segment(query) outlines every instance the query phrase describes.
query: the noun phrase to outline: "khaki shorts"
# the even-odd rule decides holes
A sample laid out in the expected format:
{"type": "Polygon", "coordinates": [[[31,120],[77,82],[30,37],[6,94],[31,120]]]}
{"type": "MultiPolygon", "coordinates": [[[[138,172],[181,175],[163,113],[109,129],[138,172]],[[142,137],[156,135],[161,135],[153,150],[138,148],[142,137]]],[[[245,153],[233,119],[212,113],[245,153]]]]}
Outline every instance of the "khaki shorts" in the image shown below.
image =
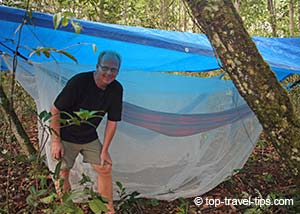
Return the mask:
{"type": "Polygon", "coordinates": [[[78,144],[65,141],[61,141],[64,148],[64,155],[62,159],[62,162],[61,169],[70,169],[72,168],[77,157],[79,153],[83,155],[83,162],[94,164],[99,164],[101,163],[100,156],[102,148],[102,145],[98,138],[96,140],[83,144],[78,144]]]}

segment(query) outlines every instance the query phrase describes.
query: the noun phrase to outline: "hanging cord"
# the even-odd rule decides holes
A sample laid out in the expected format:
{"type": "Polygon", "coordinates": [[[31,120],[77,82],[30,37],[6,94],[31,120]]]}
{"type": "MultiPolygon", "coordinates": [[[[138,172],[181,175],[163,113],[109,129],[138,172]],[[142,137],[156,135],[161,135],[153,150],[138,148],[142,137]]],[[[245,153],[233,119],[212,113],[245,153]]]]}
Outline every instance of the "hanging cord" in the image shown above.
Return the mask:
{"type": "MultiPolygon", "coordinates": [[[[0,42],[0,46],[1,45],[11,51],[13,54],[18,56],[27,61],[28,61],[28,58],[21,54],[20,52],[9,47],[2,42],[0,42]]],[[[0,52],[1,55],[3,52],[0,52]]]]}

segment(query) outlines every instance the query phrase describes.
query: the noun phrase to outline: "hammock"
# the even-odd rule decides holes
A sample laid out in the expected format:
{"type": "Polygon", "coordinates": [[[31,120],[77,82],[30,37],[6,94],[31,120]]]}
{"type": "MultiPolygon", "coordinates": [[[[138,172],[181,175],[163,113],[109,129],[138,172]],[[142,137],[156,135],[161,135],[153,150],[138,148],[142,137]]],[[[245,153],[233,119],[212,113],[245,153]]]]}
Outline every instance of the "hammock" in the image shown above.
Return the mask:
{"type": "MultiPolygon", "coordinates": [[[[161,73],[130,72],[122,71],[118,77],[124,88],[124,106],[122,122],[118,123],[118,130],[111,146],[111,155],[114,163],[113,172],[114,181],[120,181],[127,187],[128,191],[139,191],[143,196],[169,200],[181,197],[189,197],[199,195],[211,189],[233,173],[234,169],[240,169],[248,158],[261,132],[261,128],[256,118],[244,101],[239,95],[231,82],[213,78],[207,79],[192,77],[184,77],[161,73]],[[165,80],[157,83],[154,88],[146,92],[148,86],[143,83],[153,81],[157,78],[165,80]],[[177,89],[188,84],[195,92],[187,89],[183,92],[177,89]],[[203,86],[213,87],[217,84],[222,89],[206,90],[203,86]],[[164,87],[167,82],[168,87],[164,87]]],[[[49,110],[55,98],[67,80],[76,73],[90,71],[89,66],[50,62],[38,63],[28,63],[22,59],[18,60],[17,79],[35,99],[38,111],[49,110]]],[[[89,164],[82,163],[82,157],[79,156],[71,173],[72,188],[81,188],[78,184],[83,172],[90,176],[96,182],[96,176],[89,164]]],[[[52,160],[50,150],[50,142],[46,142],[45,151],[47,158],[47,164],[52,171],[56,163],[52,160]]],[[[7,55],[3,57],[8,69],[12,69],[12,57],[7,55]]],[[[98,130],[99,136],[103,136],[105,120],[98,130]]],[[[40,136],[44,133],[40,132],[40,136]]]]}
{"type": "MultiPolygon", "coordinates": [[[[38,112],[50,109],[54,100],[68,79],[78,73],[94,70],[99,52],[93,53],[91,45],[96,44],[99,50],[109,49],[117,51],[122,57],[122,66],[117,78],[122,84],[124,88],[123,119],[118,125],[118,130],[111,145],[110,150],[113,161],[113,180],[122,182],[129,192],[138,191],[145,197],[170,200],[182,197],[198,196],[210,190],[233,174],[234,170],[242,168],[252,151],[262,129],[257,119],[238,92],[231,81],[217,78],[202,78],[170,74],[165,72],[174,71],[207,71],[219,68],[208,40],[202,35],[97,23],[77,20],[83,27],[81,34],[74,34],[71,26],[53,30],[52,15],[33,12],[32,17],[23,28],[18,56],[17,79],[35,100],[38,112]],[[34,55],[28,60],[30,52],[38,46],[49,47],[60,49],[64,48],[78,60],[78,65],[65,56],[53,53],[50,58],[34,55]]],[[[300,39],[260,38],[252,38],[280,81],[291,74],[300,72],[300,39]]],[[[0,52],[4,53],[2,67],[12,71],[12,57],[17,43],[18,33],[14,34],[25,14],[24,10],[0,6],[0,52]]],[[[79,156],[71,173],[72,188],[81,188],[78,184],[82,173],[89,175],[94,182],[97,177],[89,164],[82,163],[82,157],[79,156]]],[[[43,151],[47,158],[47,164],[50,170],[54,170],[55,164],[51,158],[49,141],[43,151]]],[[[105,121],[103,121],[97,131],[102,140],[105,121]]],[[[42,132],[40,128],[39,133],[41,139],[42,132]]]]}

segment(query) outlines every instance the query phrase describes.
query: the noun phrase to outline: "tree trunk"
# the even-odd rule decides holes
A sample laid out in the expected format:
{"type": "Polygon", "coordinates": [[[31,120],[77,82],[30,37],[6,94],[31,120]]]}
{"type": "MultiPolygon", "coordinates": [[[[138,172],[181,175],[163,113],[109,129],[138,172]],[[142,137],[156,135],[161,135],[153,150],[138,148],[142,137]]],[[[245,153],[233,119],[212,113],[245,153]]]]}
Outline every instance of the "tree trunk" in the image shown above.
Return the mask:
{"type": "Polygon", "coordinates": [[[182,28],[182,17],[181,19],[182,13],[182,7],[183,9],[182,4],[183,4],[181,0],[179,1],[178,16],[178,28],[181,32],[182,28]]]}
{"type": "Polygon", "coordinates": [[[183,29],[184,32],[187,31],[188,19],[188,15],[185,7],[182,1],[181,0],[181,4],[183,9],[184,22],[183,29]]]}
{"type": "Polygon", "coordinates": [[[298,0],[298,34],[300,37],[300,0],[298,0]]]}
{"type": "Polygon", "coordinates": [[[30,142],[29,138],[22,125],[13,109],[10,112],[10,103],[7,97],[4,92],[1,83],[0,85],[0,114],[4,117],[7,122],[7,124],[11,124],[11,129],[21,147],[23,152],[28,156],[34,154],[36,154],[36,149],[32,146],[34,145],[30,142]]]}
{"type": "Polygon", "coordinates": [[[204,0],[186,0],[192,10],[194,16],[205,32],[213,46],[225,70],[227,71],[242,97],[244,98],[259,120],[267,136],[286,163],[293,175],[298,188],[300,188],[300,121],[294,110],[294,107],[291,101],[288,93],[277,80],[274,74],[267,63],[263,59],[251,38],[243,26],[242,20],[230,0],[212,0],[208,1],[204,0]]]}
{"type": "Polygon", "coordinates": [[[290,36],[293,37],[294,37],[294,0],[290,0],[289,5],[289,26],[290,36]]]}
{"type": "Polygon", "coordinates": [[[99,11],[99,20],[102,22],[106,21],[103,19],[105,18],[104,15],[105,10],[104,5],[105,4],[104,0],[100,0],[99,9],[100,13],[99,11]]]}
{"type": "Polygon", "coordinates": [[[277,31],[276,16],[276,12],[275,1],[273,0],[267,0],[268,2],[268,9],[270,13],[270,21],[272,29],[272,34],[275,38],[277,35],[277,31]]]}

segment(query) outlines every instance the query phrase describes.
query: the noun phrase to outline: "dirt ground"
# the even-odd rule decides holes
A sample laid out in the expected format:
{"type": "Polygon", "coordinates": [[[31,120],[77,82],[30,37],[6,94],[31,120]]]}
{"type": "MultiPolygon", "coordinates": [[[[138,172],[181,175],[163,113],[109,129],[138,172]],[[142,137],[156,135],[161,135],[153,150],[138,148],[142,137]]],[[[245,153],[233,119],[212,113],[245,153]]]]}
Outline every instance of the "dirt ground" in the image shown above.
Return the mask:
{"type": "MultiPolygon", "coordinates": [[[[198,207],[193,202],[194,198],[184,199],[179,199],[171,202],[146,199],[139,199],[137,209],[133,209],[130,213],[147,214],[155,214],[188,213],[192,214],[199,213],[299,213],[299,199],[294,191],[296,186],[293,183],[293,179],[289,176],[288,171],[280,159],[274,148],[268,142],[260,141],[242,170],[228,180],[222,183],[209,192],[201,196],[203,200],[216,199],[232,198],[253,198],[257,197],[264,198],[270,197],[281,198],[293,198],[294,206],[238,206],[234,204],[229,205],[209,206],[205,204],[198,207]],[[189,210],[184,213],[184,209],[189,210]]],[[[14,137],[10,135],[4,123],[2,123],[0,149],[1,147],[0,166],[0,213],[33,213],[32,209],[26,202],[26,198],[29,193],[29,188],[33,185],[34,181],[30,176],[31,165],[21,154],[20,148],[14,137]]],[[[37,142],[37,134],[36,121],[33,116],[27,129],[32,142],[37,142]]],[[[88,209],[83,207],[84,213],[93,213],[88,209]]],[[[43,212],[38,209],[33,212],[39,213],[43,212]]],[[[124,210],[118,213],[126,213],[124,210]]],[[[48,185],[52,185],[50,180],[48,185]]]]}

